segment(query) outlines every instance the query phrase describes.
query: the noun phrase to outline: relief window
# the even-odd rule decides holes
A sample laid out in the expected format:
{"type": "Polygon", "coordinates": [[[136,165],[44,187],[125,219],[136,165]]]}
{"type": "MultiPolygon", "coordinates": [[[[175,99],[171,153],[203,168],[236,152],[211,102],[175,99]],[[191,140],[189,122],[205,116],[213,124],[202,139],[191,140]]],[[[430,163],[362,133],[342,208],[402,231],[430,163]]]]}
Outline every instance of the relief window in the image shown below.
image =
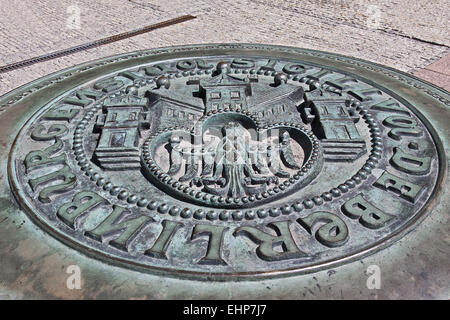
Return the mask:
{"type": "Polygon", "coordinates": [[[221,97],[221,93],[219,92],[212,92],[211,95],[211,99],[220,99],[221,97]]]}
{"type": "Polygon", "coordinates": [[[112,113],[108,121],[109,122],[116,122],[117,118],[117,113],[112,113]]]}
{"type": "Polygon", "coordinates": [[[136,112],[132,112],[131,114],[130,112],[129,119],[131,121],[135,121],[136,119],[137,114],[136,112]]]}
{"type": "Polygon", "coordinates": [[[124,145],[126,136],[126,132],[116,132],[111,135],[110,146],[113,147],[121,147],[124,145]]]}
{"type": "Polygon", "coordinates": [[[238,91],[232,91],[230,94],[231,98],[234,99],[240,99],[240,92],[238,91]]]}

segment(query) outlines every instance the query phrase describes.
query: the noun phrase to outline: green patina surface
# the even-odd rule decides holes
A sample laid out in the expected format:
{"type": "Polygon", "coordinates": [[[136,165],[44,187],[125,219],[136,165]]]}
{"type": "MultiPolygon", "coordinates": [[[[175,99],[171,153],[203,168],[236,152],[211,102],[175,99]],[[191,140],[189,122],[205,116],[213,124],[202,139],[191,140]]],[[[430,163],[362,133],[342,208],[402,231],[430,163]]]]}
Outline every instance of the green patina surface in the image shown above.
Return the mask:
{"type": "Polygon", "coordinates": [[[1,98],[2,192],[5,204],[0,216],[0,228],[5,236],[0,243],[5,272],[1,273],[4,297],[81,298],[123,297],[150,298],[389,298],[404,297],[447,298],[448,235],[446,157],[444,149],[448,142],[448,92],[397,71],[379,65],[327,53],[294,48],[259,45],[217,44],[156,49],[101,60],[62,71],[11,92],[1,98]],[[374,292],[366,287],[368,265],[377,264],[382,270],[383,288],[374,292]],[[81,290],[68,290],[66,284],[68,265],[79,265],[83,275],[81,290]]]}

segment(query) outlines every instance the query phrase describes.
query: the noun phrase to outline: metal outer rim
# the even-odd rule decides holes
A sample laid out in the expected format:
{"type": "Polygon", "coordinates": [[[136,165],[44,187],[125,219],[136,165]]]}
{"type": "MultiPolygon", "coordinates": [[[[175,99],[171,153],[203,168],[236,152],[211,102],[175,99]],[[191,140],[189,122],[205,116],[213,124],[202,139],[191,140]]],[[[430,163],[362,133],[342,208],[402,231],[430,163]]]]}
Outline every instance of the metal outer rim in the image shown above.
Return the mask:
{"type": "MultiPolygon", "coordinates": [[[[101,251],[79,243],[61,233],[49,228],[45,221],[33,213],[28,201],[22,202],[17,199],[21,206],[25,206],[27,216],[37,223],[44,231],[79,252],[95,259],[130,269],[172,277],[182,276],[183,278],[199,280],[215,280],[219,281],[234,280],[259,280],[269,277],[284,277],[311,273],[353,262],[390,246],[411,231],[422,221],[427,217],[436,204],[442,191],[447,169],[445,152],[442,142],[433,126],[419,110],[407,103],[412,112],[416,114],[427,127],[432,137],[438,151],[439,174],[431,195],[420,211],[403,227],[382,240],[374,243],[370,246],[357,251],[348,256],[303,267],[299,269],[287,269],[278,271],[262,272],[239,272],[231,274],[217,273],[213,275],[203,272],[185,271],[156,267],[151,267],[128,260],[111,256],[101,251]]],[[[341,55],[320,51],[281,46],[246,44],[209,44],[207,45],[200,45],[178,46],[139,51],[113,56],[99,60],[92,61],[45,76],[11,91],[0,98],[0,105],[11,96],[20,94],[37,83],[54,78],[58,75],[73,71],[98,63],[119,58],[126,58],[131,59],[134,54],[158,54],[158,51],[171,50],[177,50],[181,54],[199,50],[198,55],[206,55],[203,47],[212,47],[216,50],[224,49],[241,50],[245,54],[246,45],[258,50],[271,49],[276,55],[277,50],[283,49],[297,51],[298,55],[307,54],[325,55],[318,57],[326,62],[328,57],[339,57],[347,61],[357,61],[395,73],[433,87],[447,96],[448,92],[424,81],[400,71],[374,63],[341,55]]],[[[13,158],[18,138],[23,128],[17,134],[8,157],[8,178],[15,197],[20,193],[17,182],[13,173],[15,169],[13,158]]],[[[371,80],[352,73],[354,77],[358,78],[371,85],[380,86],[371,80]]],[[[404,102],[405,100],[386,88],[382,87],[387,93],[404,102]]],[[[323,64],[328,68],[345,74],[348,72],[323,64]]],[[[33,115],[25,121],[32,121],[33,115]]],[[[295,59],[294,54],[291,53],[291,58],[295,59]]],[[[113,61],[105,64],[107,65],[115,62],[113,61]]],[[[222,54],[228,54],[224,50],[222,54]]],[[[314,65],[312,61],[307,62],[314,65]]]]}

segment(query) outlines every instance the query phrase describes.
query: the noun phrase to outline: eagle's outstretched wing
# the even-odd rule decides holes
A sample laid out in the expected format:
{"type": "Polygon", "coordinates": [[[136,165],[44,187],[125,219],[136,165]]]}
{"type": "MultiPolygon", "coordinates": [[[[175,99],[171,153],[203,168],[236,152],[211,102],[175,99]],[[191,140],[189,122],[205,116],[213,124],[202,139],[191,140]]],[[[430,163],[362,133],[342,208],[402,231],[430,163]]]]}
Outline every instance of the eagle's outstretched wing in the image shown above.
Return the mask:
{"type": "Polygon", "coordinates": [[[203,162],[203,166],[201,176],[211,174],[214,166],[215,153],[214,142],[213,140],[209,141],[205,146],[193,146],[191,143],[188,147],[182,148],[180,144],[182,140],[178,137],[172,137],[167,146],[169,153],[169,169],[167,173],[172,176],[173,176],[180,172],[183,163],[183,159],[186,159],[186,166],[184,175],[179,178],[179,181],[183,182],[191,180],[197,176],[199,169],[199,163],[203,162]]]}

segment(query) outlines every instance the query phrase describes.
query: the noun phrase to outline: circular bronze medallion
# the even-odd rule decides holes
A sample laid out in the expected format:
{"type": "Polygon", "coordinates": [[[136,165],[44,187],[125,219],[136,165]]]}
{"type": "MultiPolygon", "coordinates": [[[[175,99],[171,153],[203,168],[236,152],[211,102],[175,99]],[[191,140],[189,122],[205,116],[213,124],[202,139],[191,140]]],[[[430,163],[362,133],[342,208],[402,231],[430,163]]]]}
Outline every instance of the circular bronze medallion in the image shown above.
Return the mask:
{"type": "MultiPolygon", "coordinates": [[[[38,105],[26,119],[11,148],[8,165],[11,188],[18,202],[42,228],[64,242],[89,255],[125,266],[170,275],[224,279],[310,272],[353,260],[388,245],[408,232],[427,212],[443,180],[446,159],[439,138],[410,93],[395,93],[390,82],[382,82],[361,71],[366,69],[398,80],[416,81],[392,70],[357,60],[329,54],[292,48],[257,45],[203,45],[150,50],[111,58],[83,65],[33,83],[24,90],[11,93],[1,101],[5,105],[16,105],[32,97],[38,105]],[[112,66],[101,74],[95,68],[112,66]],[[43,96],[41,90],[54,88],[43,96]]],[[[440,89],[428,90],[438,104],[448,104],[448,95],[440,89]]]]}

